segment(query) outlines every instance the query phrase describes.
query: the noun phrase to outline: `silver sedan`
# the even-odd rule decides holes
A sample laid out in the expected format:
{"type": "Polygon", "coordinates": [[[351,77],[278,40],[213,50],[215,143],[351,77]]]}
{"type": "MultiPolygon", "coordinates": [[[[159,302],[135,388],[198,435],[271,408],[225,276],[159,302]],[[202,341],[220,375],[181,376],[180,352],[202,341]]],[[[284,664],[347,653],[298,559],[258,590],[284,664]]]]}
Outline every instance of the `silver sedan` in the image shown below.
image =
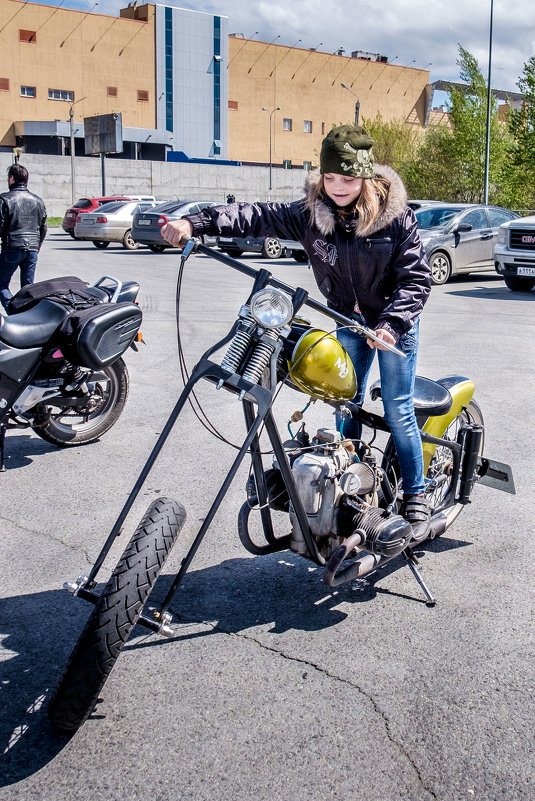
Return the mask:
{"type": "Polygon", "coordinates": [[[95,247],[102,249],[108,247],[111,241],[121,243],[124,248],[130,250],[138,248],[140,244],[132,238],[131,231],[133,214],[137,211],[142,211],[152,208],[163,201],[115,201],[104,204],[96,211],[79,215],[76,220],[74,228],[74,235],[76,239],[92,241],[95,247]]]}
{"type": "Polygon", "coordinates": [[[421,239],[430,264],[433,284],[444,284],[453,275],[494,269],[493,250],[497,237],[499,225],[520,215],[501,207],[476,204],[457,204],[435,203],[415,210],[421,239]]]}

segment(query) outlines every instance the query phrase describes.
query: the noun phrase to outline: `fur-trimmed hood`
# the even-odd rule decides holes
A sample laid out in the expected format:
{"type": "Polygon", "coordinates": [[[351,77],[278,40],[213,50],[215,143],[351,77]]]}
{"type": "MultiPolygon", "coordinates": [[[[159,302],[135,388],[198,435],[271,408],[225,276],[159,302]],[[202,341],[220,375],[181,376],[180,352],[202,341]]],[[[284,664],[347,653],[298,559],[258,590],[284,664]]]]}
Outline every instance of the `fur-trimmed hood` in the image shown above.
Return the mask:
{"type": "MultiPolygon", "coordinates": [[[[390,182],[390,187],[385,208],[372,225],[366,232],[367,236],[381,230],[393,222],[406,209],[408,197],[405,187],[399,175],[390,166],[377,164],[374,169],[377,175],[384,178],[390,182]]],[[[335,228],[336,218],[332,206],[321,196],[316,198],[316,190],[321,177],[319,170],[310,172],[305,183],[306,204],[311,214],[312,222],[324,236],[332,234],[335,228]]],[[[360,236],[358,219],[355,229],[355,236],[360,236]]]]}

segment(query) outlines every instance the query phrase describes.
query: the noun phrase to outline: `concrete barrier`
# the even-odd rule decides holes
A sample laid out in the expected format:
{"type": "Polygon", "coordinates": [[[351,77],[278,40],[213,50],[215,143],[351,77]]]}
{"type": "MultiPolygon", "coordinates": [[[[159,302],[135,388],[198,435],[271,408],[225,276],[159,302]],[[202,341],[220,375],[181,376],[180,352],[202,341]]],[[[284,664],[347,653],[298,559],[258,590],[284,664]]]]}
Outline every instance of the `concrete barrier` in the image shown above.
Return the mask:
{"type": "MultiPolygon", "coordinates": [[[[227,194],[232,193],[238,201],[274,200],[287,202],[302,197],[306,173],[302,170],[290,170],[272,167],[272,191],[268,191],[270,170],[266,167],[248,166],[226,166],[107,158],[105,162],[105,184],[106,194],[149,194],[163,200],[175,198],[216,200],[225,203],[227,194]]],[[[71,202],[71,159],[67,156],[24,154],[19,161],[28,169],[30,175],[29,189],[45,199],[48,216],[62,216],[71,202]]],[[[75,162],[75,198],[102,195],[101,159],[94,157],[76,157],[75,162]]],[[[13,162],[12,153],[0,153],[0,174],[5,176],[8,168],[13,162]]],[[[7,178],[4,184],[7,190],[7,178]]]]}

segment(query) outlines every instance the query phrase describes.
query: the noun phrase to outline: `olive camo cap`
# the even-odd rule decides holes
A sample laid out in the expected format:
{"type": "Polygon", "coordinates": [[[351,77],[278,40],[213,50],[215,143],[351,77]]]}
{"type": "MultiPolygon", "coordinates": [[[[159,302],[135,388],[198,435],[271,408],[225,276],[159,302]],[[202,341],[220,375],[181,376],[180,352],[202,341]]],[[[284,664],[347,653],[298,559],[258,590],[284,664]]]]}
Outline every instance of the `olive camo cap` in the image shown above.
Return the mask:
{"type": "Polygon", "coordinates": [[[332,129],[323,140],[320,155],[320,172],[340,174],[358,178],[374,178],[374,158],[371,149],[374,142],[363,127],[347,124],[332,129]]]}

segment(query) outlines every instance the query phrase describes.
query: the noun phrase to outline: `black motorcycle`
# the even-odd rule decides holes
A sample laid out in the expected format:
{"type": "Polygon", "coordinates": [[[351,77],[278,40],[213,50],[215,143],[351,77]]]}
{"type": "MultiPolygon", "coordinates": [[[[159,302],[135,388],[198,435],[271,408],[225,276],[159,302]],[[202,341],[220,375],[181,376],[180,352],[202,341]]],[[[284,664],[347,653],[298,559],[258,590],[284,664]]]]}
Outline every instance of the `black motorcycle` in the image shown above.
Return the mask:
{"type": "MultiPolygon", "coordinates": [[[[399,513],[401,489],[397,456],[384,416],[367,411],[351,402],[356,390],[354,368],[345,350],[331,333],[314,328],[300,315],[305,305],[377,342],[375,333],[308,296],[303,288],[293,288],[277,280],[266,270],[255,270],[191,239],[183,251],[176,302],[179,309],[181,275],[187,258],[194,248],[253,278],[253,286],[228,334],[205,352],[188,377],[181,348],[180,359],[185,386],[157,442],[88,576],[66,584],[65,589],[95,605],[47,708],[50,719],[60,730],[72,733],[88,718],[124,645],[136,624],[169,637],[174,635],[169,607],[244,458],[250,458],[251,470],[237,522],[240,539],[247,551],[258,556],[288,549],[321,566],[325,583],[331,587],[368,575],[398,556],[409,566],[430,605],[436,603],[418,568],[412,527],[399,513]],[[164,444],[187,401],[202,413],[195,388],[202,379],[232,394],[244,414],[246,434],[224,480],[174,578],[163,602],[154,611],[142,611],[184,522],[187,513],[181,504],[170,498],[157,498],[146,512],[107,583],[97,591],[97,576],[164,444]],[[358,440],[345,440],[335,428],[324,427],[309,435],[303,420],[312,399],[360,420],[367,433],[358,440]],[[291,439],[282,442],[273,414],[273,402],[284,385],[310,398],[287,422],[291,439]],[[386,447],[379,448],[375,436],[380,432],[387,434],[386,447]],[[252,533],[250,524],[253,511],[260,523],[252,533]]],[[[475,385],[469,378],[454,376],[435,381],[417,377],[415,391],[415,409],[423,443],[427,499],[432,511],[429,540],[445,532],[469,501],[476,483],[515,493],[510,467],[484,457],[484,425],[482,412],[473,397],[475,385]]],[[[224,440],[213,419],[197,414],[211,433],[224,440]]],[[[380,397],[380,384],[371,387],[372,397],[380,397]]],[[[402,359],[405,354],[388,345],[402,359]]]]}
{"type": "Polygon", "coordinates": [[[8,429],[31,427],[45,441],[60,447],[80,445],[95,441],[115,424],[125,405],[130,385],[127,368],[121,356],[140,336],[142,313],[136,301],[139,285],[133,281],[123,283],[109,276],[104,276],[91,286],[73,276],[29,285],[12,297],[8,316],[0,315],[0,470],[5,471],[5,437],[8,429]]]}

